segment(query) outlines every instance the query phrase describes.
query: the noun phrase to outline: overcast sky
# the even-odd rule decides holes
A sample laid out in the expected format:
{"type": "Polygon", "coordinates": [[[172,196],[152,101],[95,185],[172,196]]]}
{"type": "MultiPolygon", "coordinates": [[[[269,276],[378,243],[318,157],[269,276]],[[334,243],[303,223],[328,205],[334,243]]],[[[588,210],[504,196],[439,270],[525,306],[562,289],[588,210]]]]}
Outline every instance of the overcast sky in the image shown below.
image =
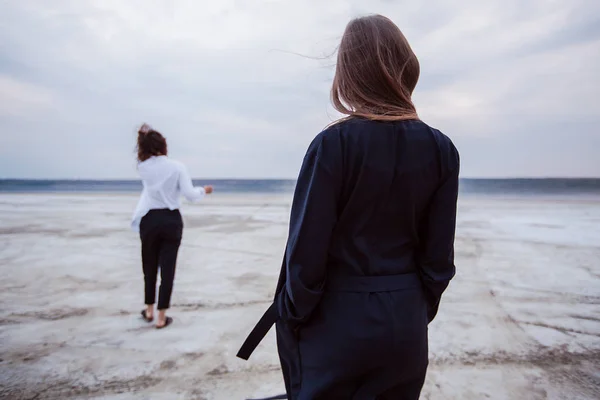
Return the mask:
{"type": "Polygon", "coordinates": [[[408,38],[421,63],[421,77],[414,96],[421,119],[450,136],[461,152],[463,177],[552,176],[600,176],[600,0],[470,0],[398,1],[358,0],[210,0],[0,0],[0,178],[135,178],[134,146],[136,126],[145,121],[167,136],[171,156],[185,162],[194,177],[295,178],[308,143],[323,127],[337,117],[329,104],[329,90],[335,64],[334,52],[347,22],[353,17],[378,12],[394,20],[408,38]]]}

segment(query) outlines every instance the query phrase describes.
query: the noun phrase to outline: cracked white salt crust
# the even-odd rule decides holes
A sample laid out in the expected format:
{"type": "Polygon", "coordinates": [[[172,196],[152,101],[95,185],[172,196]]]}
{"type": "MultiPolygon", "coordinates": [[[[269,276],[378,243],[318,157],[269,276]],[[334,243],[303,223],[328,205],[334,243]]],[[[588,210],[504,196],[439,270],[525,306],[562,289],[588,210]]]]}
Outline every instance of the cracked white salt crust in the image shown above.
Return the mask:
{"type": "MultiPolygon", "coordinates": [[[[67,399],[239,399],[283,393],[273,330],[248,362],[236,359],[234,354],[273,296],[287,232],[290,197],[285,195],[213,195],[201,204],[183,206],[185,230],[177,268],[171,314],[176,322],[169,328],[158,332],[139,318],[143,298],[139,240],[127,227],[137,197],[131,195],[13,194],[0,196],[0,346],[0,398],[10,398],[67,399]]],[[[460,199],[456,246],[457,275],[444,297],[437,319],[430,326],[430,366],[422,399],[600,399],[600,201],[596,199],[503,199],[467,197],[460,199]]]]}

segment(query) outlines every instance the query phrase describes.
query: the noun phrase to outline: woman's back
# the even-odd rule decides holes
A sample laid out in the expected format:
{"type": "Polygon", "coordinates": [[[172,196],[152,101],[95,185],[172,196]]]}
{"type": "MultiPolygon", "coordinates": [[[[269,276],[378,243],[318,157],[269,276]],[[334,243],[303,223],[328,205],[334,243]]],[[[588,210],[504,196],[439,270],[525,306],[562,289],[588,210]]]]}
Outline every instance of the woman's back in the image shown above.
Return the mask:
{"type": "MultiPolygon", "coordinates": [[[[427,219],[430,204],[446,176],[458,168],[458,154],[451,141],[440,132],[417,120],[387,122],[353,119],[334,126],[323,133],[323,140],[333,143],[340,142],[337,146],[328,145],[325,151],[341,151],[341,157],[330,154],[329,158],[339,160],[343,163],[340,177],[341,185],[337,221],[332,238],[328,258],[329,274],[344,275],[393,275],[414,272],[418,269],[417,259],[424,256],[422,244],[424,235],[428,234],[427,219]]],[[[441,225],[435,230],[444,230],[441,225]]],[[[452,197],[447,200],[452,205],[452,197]]]]}
{"type": "Polygon", "coordinates": [[[178,208],[180,194],[179,185],[179,181],[182,169],[182,165],[166,156],[158,156],[146,160],[138,165],[138,172],[149,197],[157,204],[161,204],[163,208],[178,208]]]}
{"type": "Polygon", "coordinates": [[[134,213],[131,226],[135,230],[139,230],[139,225],[143,216],[153,209],[164,209],[175,210],[180,208],[181,204],[180,197],[182,195],[190,201],[197,201],[203,198],[206,193],[205,189],[201,187],[195,187],[185,166],[181,163],[171,159],[164,155],[158,155],[147,158],[138,164],[138,171],[143,184],[143,190],[139,201],[134,213]]]}

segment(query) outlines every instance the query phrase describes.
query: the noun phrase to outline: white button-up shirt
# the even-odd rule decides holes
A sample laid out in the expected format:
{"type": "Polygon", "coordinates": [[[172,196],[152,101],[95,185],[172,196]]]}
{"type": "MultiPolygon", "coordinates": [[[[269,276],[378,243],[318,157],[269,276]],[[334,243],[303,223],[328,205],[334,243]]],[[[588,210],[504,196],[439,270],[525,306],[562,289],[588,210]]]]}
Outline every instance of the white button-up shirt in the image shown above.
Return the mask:
{"type": "Polygon", "coordinates": [[[190,201],[197,201],[201,199],[205,196],[205,190],[201,187],[194,187],[188,171],[182,163],[170,159],[166,156],[154,156],[138,164],[138,171],[143,183],[143,190],[133,216],[131,226],[134,231],[139,231],[139,226],[142,218],[152,209],[167,209],[174,210],[180,208],[180,200],[181,194],[190,201]]]}

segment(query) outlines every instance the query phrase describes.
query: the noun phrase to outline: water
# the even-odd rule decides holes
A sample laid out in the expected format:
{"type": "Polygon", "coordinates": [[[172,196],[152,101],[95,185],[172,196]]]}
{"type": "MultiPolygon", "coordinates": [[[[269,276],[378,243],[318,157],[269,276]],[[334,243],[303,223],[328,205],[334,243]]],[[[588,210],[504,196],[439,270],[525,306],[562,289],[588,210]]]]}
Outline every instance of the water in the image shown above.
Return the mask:
{"type": "Polygon", "coordinates": [[[520,178],[518,179],[461,179],[460,188],[461,194],[472,195],[511,196],[592,196],[600,196],[600,178],[573,178],[569,179],[557,178],[536,179],[532,178],[520,178]]]}
{"type": "MultiPolygon", "coordinates": [[[[600,196],[600,179],[591,178],[587,179],[567,179],[553,178],[551,179],[461,179],[461,195],[518,196],[577,196],[584,195],[600,196]]],[[[0,181],[0,193],[129,193],[136,193],[141,191],[142,187],[140,180],[23,180],[5,179],[0,181]]],[[[292,193],[295,186],[295,180],[263,180],[235,179],[218,179],[212,180],[194,180],[194,185],[201,185],[212,184],[219,193],[292,193]]]]}
{"type": "MultiPolygon", "coordinates": [[[[5,179],[0,181],[0,193],[80,193],[136,193],[142,190],[141,181],[137,180],[23,180],[5,179]]],[[[194,180],[194,186],[213,185],[216,191],[223,193],[291,193],[295,187],[295,180],[266,180],[207,179],[203,180],[194,180]]]]}

